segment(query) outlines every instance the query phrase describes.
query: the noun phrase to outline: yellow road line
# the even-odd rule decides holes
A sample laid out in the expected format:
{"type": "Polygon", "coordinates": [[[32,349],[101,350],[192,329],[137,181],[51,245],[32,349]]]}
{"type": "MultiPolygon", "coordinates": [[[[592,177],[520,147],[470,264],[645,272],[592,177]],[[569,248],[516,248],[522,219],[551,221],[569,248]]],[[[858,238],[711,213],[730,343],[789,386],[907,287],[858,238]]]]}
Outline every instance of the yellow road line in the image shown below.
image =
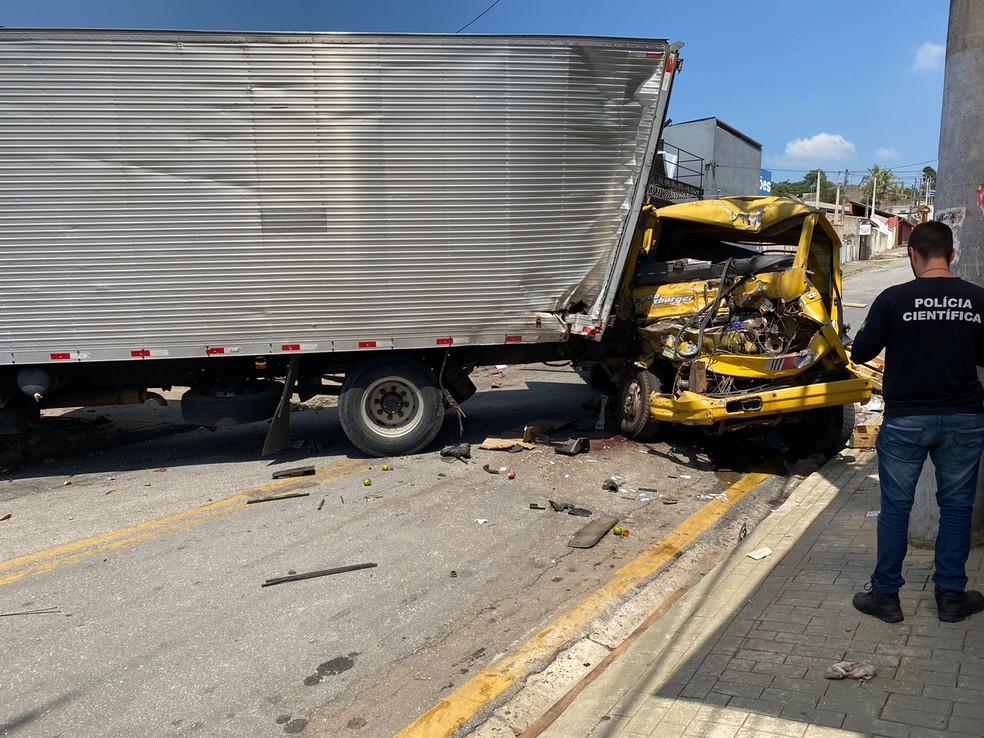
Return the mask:
{"type": "Polygon", "coordinates": [[[0,586],[71,563],[93,556],[154,538],[168,532],[185,529],[240,508],[232,507],[237,503],[243,504],[253,496],[293,487],[300,487],[313,480],[322,485],[355,474],[366,462],[362,460],[352,460],[318,470],[312,476],[287,478],[193,508],[117,530],[67,543],[0,563],[0,572],[11,572],[0,577],[0,586]]]}
{"type": "Polygon", "coordinates": [[[684,520],[667,536],[619,569],[612,578],[523,644],[471,678],[455,691],[398,733],[395,738],[447,738],[475,714],[575,637],[594,619],[641,582],[654,574],[663,566],[675,558],[739,501],[772,475],[765,473],[749,473],[725,491],[729,501],[713,500],[684,520]]]}

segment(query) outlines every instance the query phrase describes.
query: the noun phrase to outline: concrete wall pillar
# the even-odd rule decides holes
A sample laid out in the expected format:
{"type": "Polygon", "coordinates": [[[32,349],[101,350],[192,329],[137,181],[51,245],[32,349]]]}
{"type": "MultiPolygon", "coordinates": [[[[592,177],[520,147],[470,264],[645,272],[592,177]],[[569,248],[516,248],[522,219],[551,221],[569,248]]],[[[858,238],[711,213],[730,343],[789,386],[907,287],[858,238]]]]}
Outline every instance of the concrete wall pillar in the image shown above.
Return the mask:
{"type": "MultiPolygon", "coordinates": [[[[984,149],[984,132],[980,126],[984,116],[984,17],[984,3],[979,0],[951,0],[947,41],[935,218],[946,222],[953,228],[957,252],[953,272],[971,282],[984,286],[984,149]]],[[[938,511],[935,501],[935,473],[931,462],[927,462],[918,486],[910,523],[909,539],[913,545],[933,546],[938,528],[938,511]]],[[[975,546],[984,542],[984,494],[979,479],[973,526],[975,546]]]]}

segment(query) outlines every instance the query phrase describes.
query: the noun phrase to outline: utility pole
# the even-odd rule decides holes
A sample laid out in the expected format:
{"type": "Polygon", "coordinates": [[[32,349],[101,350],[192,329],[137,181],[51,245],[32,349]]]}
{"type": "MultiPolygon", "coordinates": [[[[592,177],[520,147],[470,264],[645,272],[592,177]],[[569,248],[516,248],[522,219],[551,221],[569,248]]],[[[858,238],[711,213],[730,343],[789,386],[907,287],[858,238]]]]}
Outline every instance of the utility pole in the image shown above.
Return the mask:
{"type": "MultiPolygon", "coordinates": [[[[949,224],[954,231],[955,247],[959,244],[953,266],[954,273],[967,281],[984,286],[984,224],[978,193],[984,179],[984,140],[980,135],[979,123],[984,117],[984,87],[980,84],[984,76],[984,3],[979,0],[951,0],[950,5],[943,94],[935,218],[949,224]]],[[[936,485],[932,465],[927,463],[920,478],[910,520],[909,539],[914,546],[933,545],[938,529],[938,509],[935,502],[936,485]]],[[[975,546],[984,543],[984,494],[979,483],[972,521],[972,539],[975,546]]],[[[929,203],[930,182],[927,176],[924,195],[929,203]]]]}
{"type": "Polygon", "coordinates": [[[834,219],[834,223],[841,223],[840,214],[841,183],[841,176],[842,172],[838,169],[837,176],[836,201],[835,200],[834,219]]]}
{"type": "Polygon", "coordinates": [[[816,195],[815,204],[818,209],[820,208],[820,185],[822,170],[818,169],[816,173],[817,174],[816,181],[816,195]]]}

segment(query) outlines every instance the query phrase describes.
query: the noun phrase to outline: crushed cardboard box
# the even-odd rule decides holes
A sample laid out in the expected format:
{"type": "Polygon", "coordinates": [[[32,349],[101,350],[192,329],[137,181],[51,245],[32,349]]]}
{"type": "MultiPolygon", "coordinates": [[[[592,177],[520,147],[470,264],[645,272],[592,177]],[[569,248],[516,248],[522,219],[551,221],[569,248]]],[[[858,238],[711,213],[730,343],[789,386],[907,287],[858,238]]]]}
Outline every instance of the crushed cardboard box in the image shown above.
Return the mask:
{"type": "Polygon", "coordinates": [[[861,425],[856,427],[855,431],[852,435],[850,442],[850,447],[858,449],[871,449],[875,448],[875,444],[878,433],[881,427],[877,425],[861,425]]]}

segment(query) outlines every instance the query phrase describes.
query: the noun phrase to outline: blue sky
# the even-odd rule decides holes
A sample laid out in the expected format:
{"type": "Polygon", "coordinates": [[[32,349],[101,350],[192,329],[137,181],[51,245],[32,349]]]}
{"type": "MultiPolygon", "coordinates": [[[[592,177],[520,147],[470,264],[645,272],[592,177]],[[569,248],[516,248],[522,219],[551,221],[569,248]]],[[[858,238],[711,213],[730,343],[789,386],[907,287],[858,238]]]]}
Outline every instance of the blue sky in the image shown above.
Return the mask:
{"type": "Polygon", "coordinates": [[[715,116],[763,145],[763,166],[772,171],[774,181],[799,180],[805,171],[822,167],[833,181],[842,170],[850,170],[853,184],[874,164],[891,169],[908,185],[926,165],[937,167],[944,62],[949,3],[939,0],[829,0],[825,2],[737,0],[497,0],[434,0],[127,0],[0,0],[0,26],[39,27],[454,33],[485,11],[468,29],[468,33],[565,34],[664,38],[683,42],[684,69],[676,82],[668,115],[676,122],[715,116]]]}

